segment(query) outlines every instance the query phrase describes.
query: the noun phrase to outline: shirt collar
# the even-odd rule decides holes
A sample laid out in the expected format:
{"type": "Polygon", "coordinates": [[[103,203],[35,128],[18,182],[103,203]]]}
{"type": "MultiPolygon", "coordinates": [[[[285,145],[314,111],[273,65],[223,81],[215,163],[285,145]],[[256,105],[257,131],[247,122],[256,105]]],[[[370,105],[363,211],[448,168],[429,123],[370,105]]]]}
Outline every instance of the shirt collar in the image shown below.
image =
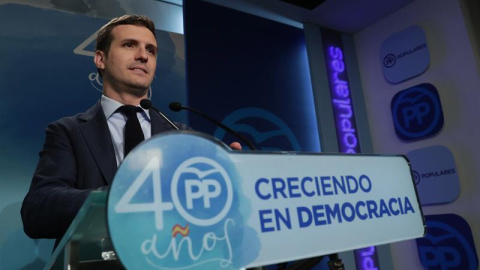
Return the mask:
{"type": "MultiPolygon", "coordinates": [[[[111,114],[115,113],[118,108],[125,105],[121,103],[102,94],[101,99],[101,105],[105,115],[106,119],[108,119],[113,115],[111,114]]],[[[143,111],[148,120],[150,120],[150,115],[148,110],[142,108],[143,111]]]]}

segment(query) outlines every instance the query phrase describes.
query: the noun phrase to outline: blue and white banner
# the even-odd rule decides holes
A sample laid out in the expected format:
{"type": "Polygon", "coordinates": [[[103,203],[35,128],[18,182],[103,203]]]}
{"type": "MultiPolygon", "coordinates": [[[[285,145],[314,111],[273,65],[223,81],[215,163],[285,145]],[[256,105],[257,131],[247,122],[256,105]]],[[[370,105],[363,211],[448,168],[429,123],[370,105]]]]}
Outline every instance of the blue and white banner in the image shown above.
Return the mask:
{"type": "Polygon", "coordinates": [[[311,257],[420,237],[424,235],[424,222],[407,160],[402,156],[304,154],[293,152],[265,152],[233,151],[209,136],[189,131],[163,134],[144,142],[131,152],[121,165],[110,189],[108,201],[108,225],[115,251],[126,268],[151,269],[237,269],[311,257]]]}

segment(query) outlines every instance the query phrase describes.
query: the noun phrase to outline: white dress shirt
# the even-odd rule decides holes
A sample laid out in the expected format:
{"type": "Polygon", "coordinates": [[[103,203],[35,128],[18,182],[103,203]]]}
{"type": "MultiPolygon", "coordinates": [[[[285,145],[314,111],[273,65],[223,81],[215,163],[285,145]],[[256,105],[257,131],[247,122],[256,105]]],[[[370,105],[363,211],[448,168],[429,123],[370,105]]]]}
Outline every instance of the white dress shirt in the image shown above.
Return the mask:
{"type": "MultiPolygon", "coordinates": [[[[120,112],[115,112],[118,108],[125,105],[117,101],[102,95],[101,100],[101,105],[105,115],[109,128],[114,148],[117,163],[117,167],[121,163],[124,158],[124,130],[127,118],[125,115],[120,112]]],[[[142,108],[142,112],[137,112],[137,116],[138,118],[144,134],[145,140],[151,138],[151,121],[149,111],[142,108]]]]}

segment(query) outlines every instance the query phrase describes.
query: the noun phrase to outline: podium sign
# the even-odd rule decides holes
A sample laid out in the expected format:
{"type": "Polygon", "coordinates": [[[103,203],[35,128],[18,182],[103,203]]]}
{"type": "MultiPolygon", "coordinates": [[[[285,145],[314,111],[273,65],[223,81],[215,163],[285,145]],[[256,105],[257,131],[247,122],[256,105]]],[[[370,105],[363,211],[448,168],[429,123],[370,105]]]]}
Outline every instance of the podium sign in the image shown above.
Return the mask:
{"type": "Polygon", "coordinates": [[[233,151],[211,137],[195,132],[176,131],[156,136],[142,143],[129,154],[119,168],[108,194],[107,218],[108,228],[116,254],[127,269],[238,269],[317,256],[420,237],[425,234],[425,226],[407,159],[401,156],[309,154],[292,152],[265,152],[233,151]]]}

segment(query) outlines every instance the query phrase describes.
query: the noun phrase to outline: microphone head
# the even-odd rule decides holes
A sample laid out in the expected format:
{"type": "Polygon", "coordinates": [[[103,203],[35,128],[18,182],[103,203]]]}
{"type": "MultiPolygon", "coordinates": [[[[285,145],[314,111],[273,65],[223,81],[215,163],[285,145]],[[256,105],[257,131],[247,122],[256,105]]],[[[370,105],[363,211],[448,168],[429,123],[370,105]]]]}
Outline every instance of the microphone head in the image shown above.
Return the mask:
{"type": "Polygon", "coordinates": [[[152,108],[152,101],[148,99],[142,99],[140,103],[140,106],[145,109],[149,109],[152,108]]]}
{"type": "Polygon", "coordinates": [[[169,105],[169,109],[175,112],[181,111],[182,109],[182,104],[178,102],[171,102],[169,105]]]}

